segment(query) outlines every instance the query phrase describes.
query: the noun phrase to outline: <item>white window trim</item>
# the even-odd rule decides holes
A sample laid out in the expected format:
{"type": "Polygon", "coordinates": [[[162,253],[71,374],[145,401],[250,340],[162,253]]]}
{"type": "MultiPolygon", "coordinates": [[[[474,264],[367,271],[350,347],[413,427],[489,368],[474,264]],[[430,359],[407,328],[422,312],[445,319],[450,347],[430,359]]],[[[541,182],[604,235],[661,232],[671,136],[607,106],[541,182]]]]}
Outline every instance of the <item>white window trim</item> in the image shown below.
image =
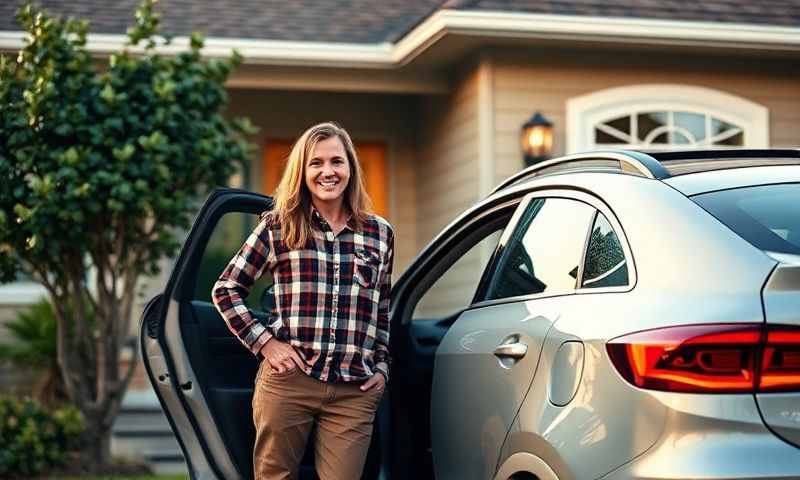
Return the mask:
{"type": "Polygon", "coordinates": [[[569,99],[566,104],[567,116],[567,153],[574,153],[596,148],[593,140],[594,126],[600,122],[636,111],[683,110],[705,113],[742,128],[744,132],[744,148],[769,148],[769,110],[763,106],[741,97],[705,87],[671,84],[646,84],[611,88],[569,99]]]}

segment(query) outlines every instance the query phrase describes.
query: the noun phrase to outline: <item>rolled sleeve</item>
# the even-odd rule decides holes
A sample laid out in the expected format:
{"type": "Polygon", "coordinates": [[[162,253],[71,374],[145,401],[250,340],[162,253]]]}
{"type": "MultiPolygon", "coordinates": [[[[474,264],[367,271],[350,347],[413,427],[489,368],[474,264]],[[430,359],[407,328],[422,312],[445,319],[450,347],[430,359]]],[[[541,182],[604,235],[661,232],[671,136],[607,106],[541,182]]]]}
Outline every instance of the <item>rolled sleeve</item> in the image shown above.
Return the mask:
{"type": "Polygon", "coordinates": [[[237,253],[232,258],[212,288],[212,301],[226,323],[228,328],[251,353],[258,356],[261,348],[273,335],[269,328],[264,326],[258,322],[244,302],[254,283],[262,274],[267,263],[267,258],[269,254],[268,231],[268,221],[263,214],[258,224],[237,253]]]}

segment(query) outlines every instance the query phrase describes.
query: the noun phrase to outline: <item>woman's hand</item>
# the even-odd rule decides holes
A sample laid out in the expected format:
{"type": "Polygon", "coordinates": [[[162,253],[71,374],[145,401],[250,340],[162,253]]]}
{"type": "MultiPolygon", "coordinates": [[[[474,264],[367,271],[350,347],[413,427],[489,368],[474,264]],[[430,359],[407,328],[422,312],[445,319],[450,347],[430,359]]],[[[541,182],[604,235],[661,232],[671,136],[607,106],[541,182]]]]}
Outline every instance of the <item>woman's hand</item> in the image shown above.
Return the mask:
{"type": "Polygon", "coordinates": [[[260,352],[274,369],[281,373],[292,370],[294,368],[304,368],[304,363],[297,352],[292,346],[273,337],[262,346],[260,352]]]}
{"type": "Polygon", "coordinates": [[[363,391],[368,391],[373,388],[377,389],[377,392],[381,392],[384,390],[386,382],[384,375],[376,372],[375,374],[363,383],[359,388],[363,391]]]}

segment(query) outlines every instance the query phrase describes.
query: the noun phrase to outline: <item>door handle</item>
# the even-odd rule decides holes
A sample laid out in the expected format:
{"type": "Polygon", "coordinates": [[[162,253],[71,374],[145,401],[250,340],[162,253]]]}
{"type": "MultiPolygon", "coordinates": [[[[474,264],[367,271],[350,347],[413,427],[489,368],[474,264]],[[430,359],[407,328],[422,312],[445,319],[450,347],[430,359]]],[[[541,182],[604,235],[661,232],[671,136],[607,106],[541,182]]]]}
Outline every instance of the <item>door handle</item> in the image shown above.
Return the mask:
{"type": "Polygon", "coordinates": [[[499,345],[494,351],[494,355],[501,358],[510,358],[519,359],[525,356],[527,352],[527,345],[518,341],[513,343],[508,343],[499,345]]]}

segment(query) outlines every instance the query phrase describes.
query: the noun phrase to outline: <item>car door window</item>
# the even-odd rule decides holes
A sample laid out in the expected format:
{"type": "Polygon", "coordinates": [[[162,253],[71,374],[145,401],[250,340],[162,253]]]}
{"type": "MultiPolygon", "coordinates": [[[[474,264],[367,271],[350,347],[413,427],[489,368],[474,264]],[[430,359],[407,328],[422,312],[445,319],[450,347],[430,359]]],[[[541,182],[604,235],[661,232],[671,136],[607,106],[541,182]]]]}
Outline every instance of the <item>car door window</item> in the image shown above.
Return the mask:
{"type": "Polygon", "coordinates": [[[528,205],[517,227],[504,248],[490,281],[484,300],[492,300],[517,296],[544,293],[559,293],[572,291],[576,288],[577,275],[587,233],[595,209],[587,204],[574,200],[562,198],[534,198],[528,205]]]}
{"type": "MultiPolygon", "coordinates": [[[[213,286],[226,267],[242,246],[260,218],[256,215],[233,211],[225,214],[220,218],[209,239],[206,249],[198,266],[193,300],[211,303],[211,293],[213,286]]],[[[246,305],[253,310],[261,310],[259,303],[263,291],[273,284],[270,272],[265,272],[252,286],[248,295],[244,300],[246,305]]]]}
{"type": "Polygon", "coordinates": [[[627,286],[629,282],[627,265],[623,248],[609,221],[602,213],[598,212],[589,238],[582,281],[582,288],[594,288],[620,286],[627,286]]]}
{"type": "Polygon", "coordinates": [[[417,304],[412,315],[412,321],[445,317],[455,312],[460,311],[469,306],[473,298],[482,274],[485,269],[491,255],[497,245],[504,226],[511,216],[507,216],[503,224],[476,243],[447,269],[423,295],[417,304]]]}

